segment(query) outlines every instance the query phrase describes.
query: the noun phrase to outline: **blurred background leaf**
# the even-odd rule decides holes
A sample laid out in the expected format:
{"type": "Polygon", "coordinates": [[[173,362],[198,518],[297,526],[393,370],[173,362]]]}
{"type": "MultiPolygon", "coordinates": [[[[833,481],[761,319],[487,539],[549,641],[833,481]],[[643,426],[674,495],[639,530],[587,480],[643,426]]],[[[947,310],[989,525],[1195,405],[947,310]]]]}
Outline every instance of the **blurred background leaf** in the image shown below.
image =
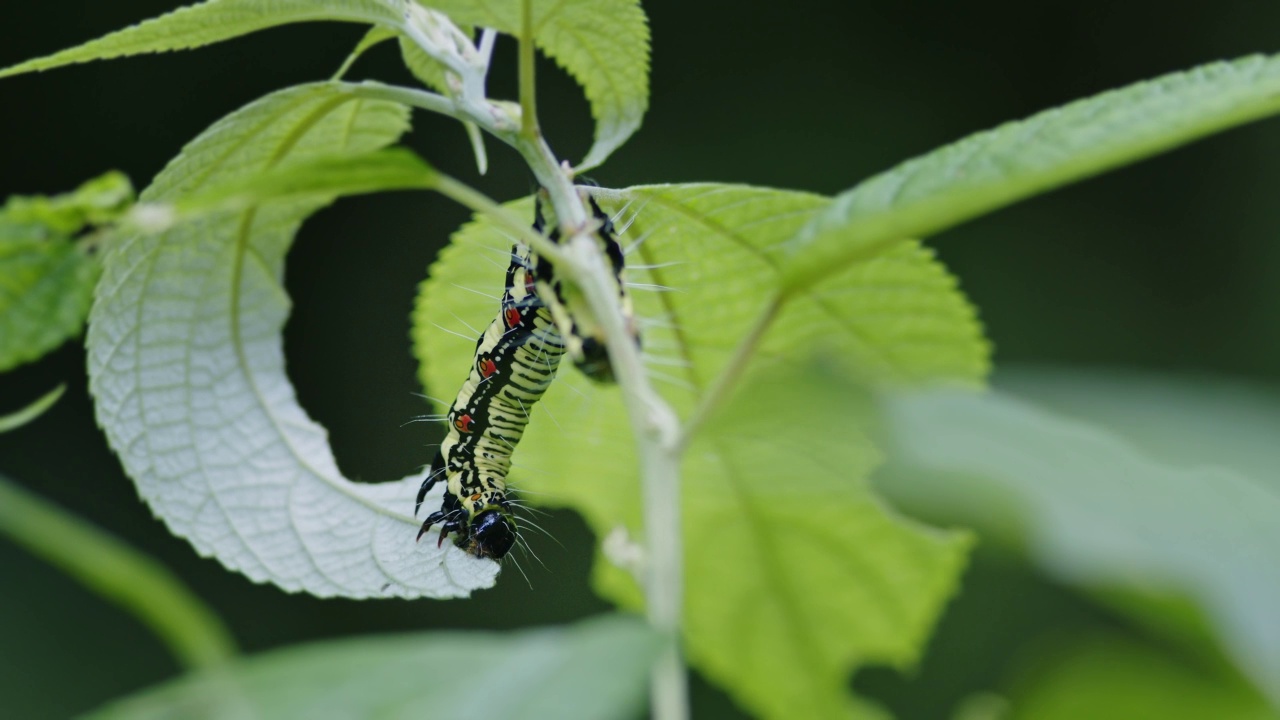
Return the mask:
{"type": "Polygon", "coordinates": [[[237,661],[223,670],[189,676],[110,704],[88,717],[130,720],[145,718],[234,718],[489,717],[516,720],[627,720],[645,703],[648,669],[659,649],[659,641],[639,618],[603,616],[563,628],[526,630],[518,633],[412,633],[391,637],[350,639],[292,647],[237,661]]]}
{"type": "Polygon", "coordinates": [[[1015,365],[999,370],[996,385],[1065,415],[1109,429],[1152,457],[1166,463],[1185,467],[1212,466],[1232,469],[1280,493],[1280,386],[1204,374],[1178,375],[1095,369],[1083,372],[1060,368],[1015,365]]]}
{"type": "Polygon", "coordinates": [[[130,181],[120,172],[110,172],[80,185],[75,191],[52,196],[10,195],[0,209],[0,372],[38,358],[81,331],[90,305],[94,286],[100,274],[100,267],[91,253],[98,238],[90,237],[75,243],[75,236],[88,227],[112,222],[131,206],[134,196],[130,181]]]}
{"type": "Polygon", "coordinates": [[[1278,716],[1254,690],[1235,678],[1215,676],[1206,669],[1157,647],[1102,634],[1059,640],[1052,645],[1037,649],[1028,667],[1020,668],[1010,698],[1010,720],[1194,720],[1269,720],[1278,716]]]}
{"type": "Polygon", "coordinates": [[[1006,394],[939,393],[891,398],[885,405],[891,464],[876,484],[902,507],[935,520],[974,527],[988,540],[1015,548],[1049,578],[1089,591],[1100,591],[1154,630],[1167,626],[1184,642],[1201,638],[1205,622],[1232,663],[1280,708],[1280,623],[1274,608],[1280,607],[1280,570],[1273,561],[1280,544],[1280,495],[1250,476],[1218,468],[1186,468],[1147,457],[1105,429],[1058,417],[1006,394]],[[1199,615],[1180,601],[1191,601],[1199,615]]]}

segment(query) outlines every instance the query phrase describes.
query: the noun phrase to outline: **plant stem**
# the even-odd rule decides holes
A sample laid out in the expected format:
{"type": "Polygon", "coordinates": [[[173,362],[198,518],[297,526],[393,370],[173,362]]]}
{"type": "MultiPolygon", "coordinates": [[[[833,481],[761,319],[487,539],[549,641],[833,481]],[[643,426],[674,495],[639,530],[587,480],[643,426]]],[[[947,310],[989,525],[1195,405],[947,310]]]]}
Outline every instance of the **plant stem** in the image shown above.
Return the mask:
{"type": "Polygon", "coordinates": [[[65,391],[66,385],[62,384],[27,406],[10,414],[0,416],[0,433],[7,432],[18,428],[37,418],[55,404],[65,391]]]}
{"type": "Polygon", "coordinates": [[[447,197],[476,212],[490,217],[541,255],[557,265],[568,261],[562,248],[544,236],[532,230],[528,223],[519,218],[488,197],[461,182],[441,173],[437,173],[434,189],[447,197]]]}
{"type": "Polygon", "coordinates": [[[688,717],[687,680],[680,649],[683,593],[683,552],[681,516],[679,421],[672,410],[651,385],[642,360],[618,305],[616,288],[598,242],[586,228],[592,227],[582,197],[573,185],[571,171],[561,167],[542,137],[520,137],[514,143],[548,195],[567,238],[561,246],[568,258],[557,270],[580,287],[588,305],[604,330],[615,377],[625,402],[636,441],[643,493],[646,544],[648,552],[645,583],[647,615],[651,625],[668,639],[668,646],[655,663],[652,674],[651,702],[654,717],[660,720],[684,720],[688,717]]]}
{"type": "Polygon", "coordinates": [[[0,474],[0,532],[75,578],[90,589],[134,615],[164,641],[177,659],[190,670],[220,667],[236,653],[234,641],[215,613],[160,564],[114,537],[25,490],[0,474]]]}
{"type": "Polygon", "coordinates": [[[683,551],[681,518],[678,435],[680,426],[674,412],[652,388],[637,347],[630,336],[616,300],[616,290],[610,281],[612,274],[594,241],[581,235],[571,239],[567,249],[575,279],[605,330],[614,373],[624,398],[636,438],[641,475],[647,555],[645,585],[647,614],[650,624],[667,638],[668,644],[653,667],[651,694],[653,716],[661,720],[683,720],[688,717],[687,680],[680,650],[683,591],[683,551]]]}
{"type": "Polygon", "coordinates": [[[536,138],[540,133],[536,110],[535,44],[533,39],[532,0],[522,0],[522,16],[521,35],[519,39],[519,93],[522,112],[522,123],[521,134],[527,138],[536,138]]]}

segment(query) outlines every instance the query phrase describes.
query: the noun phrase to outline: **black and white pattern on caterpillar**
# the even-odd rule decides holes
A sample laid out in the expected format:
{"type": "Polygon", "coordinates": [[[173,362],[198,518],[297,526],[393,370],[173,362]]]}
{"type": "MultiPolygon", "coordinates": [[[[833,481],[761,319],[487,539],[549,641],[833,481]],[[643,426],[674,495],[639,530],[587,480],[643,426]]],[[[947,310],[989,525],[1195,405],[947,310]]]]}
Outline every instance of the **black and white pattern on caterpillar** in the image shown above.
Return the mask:
{"type": "MultiPolygon", "coordinates": [[[[550,271],[550,265],[545,263],[546,271],[537,278],[554,320],[566,339],[567,352],[580,371],[593,380],[606,383],[615,380],[602,326],[588,313],[582,312],[575,315],[569,309],[572,301],[579,307],[585,307],[585,302],[575,288],[568,287],[550,271]]],[[[617,289],[621,309],[631,337],[639,345],[639,340],[631,298],[625,280],[625,263],[623,251],[617,240],[617,233],[613,223],[591,196],[587,197],[595,219],[599,223],[598,236],[602,243],[602,249],[610,264],[617,289]]],[[[540,212],[537,221],[541,222],[540,212]]]]}
{"type": "MultiPolygon", "coordinates": [[[[506,484],[512,453],[522,436],[532,409],[553,381],[561,358],[571,345],[575,363],[595,379],[608,380],[609,359],[602,341],[592,336],[583,337],[565,309],[564,290],[550,263],[532,253],[525,244],[513,245],[499,314],[478,339],[470,372],[447,415],[447,434],[418,493],[415,515],[428,491],[443,479],[447,485],[441,508],[426,517],[417,538],[440,523],[440,544],[449,533],[456,533],[455,544],[474,556],[497,559],[504,558],[516,541],[519,532],[506,484]]],[[[609,219],[591,199],[602,240],[621,289],[622,254],[609,219]]],[[[539,202],[533,228],[540,233],[545,225],[539,202]]],[[[557,227],[548,236],[555,242],[561,235],[557,227]]],[[[629,316],[629,302],[623,305],[629,316]]]]}

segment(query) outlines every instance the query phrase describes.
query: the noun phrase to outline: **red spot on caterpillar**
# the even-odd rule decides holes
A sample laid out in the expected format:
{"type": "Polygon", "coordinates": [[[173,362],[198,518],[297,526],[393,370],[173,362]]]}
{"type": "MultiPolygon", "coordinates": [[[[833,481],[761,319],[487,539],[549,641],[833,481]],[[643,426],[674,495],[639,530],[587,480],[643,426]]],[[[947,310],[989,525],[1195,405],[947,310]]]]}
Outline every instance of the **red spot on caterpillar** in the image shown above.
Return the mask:
{"type": "Polygon", "coordinates": [[[522,320],[519,310],[515,308],[509,308],[504,312],[506,324],[508,328],[512,328],[521,324],[522,320]]]}
{"type": "Polygon", "coordinates": [[[480,493],[476,493],[470,496],[470,500],[473,502],[479,501],[482,497],[480,493]]]}
{"type": "Polygon", "coordinates": [[[533,275],[529,273],[526,273],[525,278],[525,288],[527,292],[531,294],[535,293],[535,281],[533,275]]]}
{"type": "Polygon", "coordinates": [[[485,358],[478,363],[478,368],[483,377],[487,378],[493,375],[497,370],[496,363],[491,359],[485,358]]]}
{"type": "Polygon", "coordinates": [[[459,417],[455,420],[454,425],[457,430],[464,433],[468,433],[471,432],[471,427],[474,419],[468,414],[459,417]]]}

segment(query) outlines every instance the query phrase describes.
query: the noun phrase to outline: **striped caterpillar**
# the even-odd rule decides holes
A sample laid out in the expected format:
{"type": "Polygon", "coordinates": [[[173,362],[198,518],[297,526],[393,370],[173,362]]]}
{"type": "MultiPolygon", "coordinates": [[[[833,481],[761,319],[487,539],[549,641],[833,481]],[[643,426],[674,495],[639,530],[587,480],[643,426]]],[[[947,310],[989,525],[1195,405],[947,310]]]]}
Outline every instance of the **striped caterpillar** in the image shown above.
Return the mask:
{"type": "MultiPolygon", "coordinates": [[[[526,245],[513,244],[499,313],[478,339],[470,372],[447,415],[447,434],[417,495],[415,516],[429,490],[443,478],[447,485],[441,508],[425,517],[418,538],[439,522],[441,544],[449,533],[456,533],[455,545],[478,557],[500,559],[506,555],[517,540],[518,530],[507,495],[506,477],[511,465],[511,455],[523,435],[532,406],[541,398],[555,377],[561,357],[568,351],[578,367],[595,380],[609,381],[612,377],[607,350],[598,332],[585,336],[564,305],[566,288],[556,277],[551,263],[533,253],[526,245]]],[[[631,306],[621,279],[623,253],[614,236],[613,223],[588,196],[628,314],[631,306]]],[[[534,230],[542,233],[545,224],[539,199],[535,206],[534,230]]],[[[548,235],[552,241],[560,240],[558,226],[548,235]]]]}

